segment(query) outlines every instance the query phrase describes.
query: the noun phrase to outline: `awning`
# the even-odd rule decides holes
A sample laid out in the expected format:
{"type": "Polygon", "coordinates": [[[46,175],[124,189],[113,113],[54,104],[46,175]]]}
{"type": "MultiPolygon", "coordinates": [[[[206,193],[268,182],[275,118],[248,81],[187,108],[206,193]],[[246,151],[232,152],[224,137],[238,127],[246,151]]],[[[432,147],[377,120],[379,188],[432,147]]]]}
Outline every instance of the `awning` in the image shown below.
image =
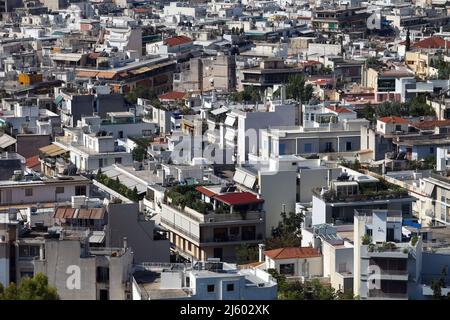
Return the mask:
{"type": "Polygon", "coordinates": [[[56,105],[58,105],[63,101],[63,97],[60,95],[58,95],[55,99],[55,101],[54,101],[56,105]]]}
{"type": "Polygon", "coordinates": [[[214,115],[218,115],[229,111],[229,109],[227,107],[223,106],[219,108],[211,111],[212,114],[214,115]]]}
{"type": "Polygon", "coordinates": [[[46,146],[39,149],[40,152],[46,155],[51,157],[60,155],[67,152],[66,150],[56,145],[52,144],[47,146],[46,146]]]}
{"type": "Polygon", "coordinates": [[[434,190],[435,185],[431,183],[425,182],[425,184],[424,189],[423,189],[426,196],[430,197],[434,190]]]}
{"type": "Polygon", "coordinates": [[[105,232],[103,231],[94,231],[90,237],[89,238],[89,243],[94,243],[99,244],[104,242],[105,238],[105,232]]]}
{"type": "Polygon", "coordinates": [[[76,75],[77,77],[84,78],[92,78],[96,77],[99,73],[98,71],[78,71],[76,75]]]}
{"type": "Polygon", "coordinates": [[[4,133],[0,137],[0,148],[3,149],[4,149],[16,143],[16,139],[4,133]]]}
{"type": "Polygon", "coordinates": [[[225,121],[225,125],[229,126],[233,126],[235,122],[236,118],[233,116],[228,115],[225,121]]]}

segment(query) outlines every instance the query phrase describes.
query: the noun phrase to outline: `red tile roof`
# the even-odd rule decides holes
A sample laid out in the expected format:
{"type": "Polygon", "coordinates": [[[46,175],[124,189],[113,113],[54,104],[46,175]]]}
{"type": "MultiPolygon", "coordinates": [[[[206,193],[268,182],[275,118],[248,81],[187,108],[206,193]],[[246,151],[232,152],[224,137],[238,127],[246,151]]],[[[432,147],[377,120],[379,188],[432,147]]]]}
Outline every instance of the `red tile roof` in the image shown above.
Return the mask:
{"type": "Polygon", "coordinates": [[[160,100],[181,100],[186,98],[187,96],[188,95],[184,92],[171,91],[173,92],[169,92],[160,96],[159,97],[160,100]]]}
{"type": "Polygon", "coordinates": [[[437,127],[445,127],[450,126],[450,119],[445,119],[447,120],[429,120],[411,123],[411,125],[419,129],[424,130],[431,130],[437,127]]]}
{"type": "Polygon", "coordinates": [[[198,186],[197,185],[196,190],[199,192],[211,198],[212,197],[215,195],[216,195],[216,193],[202,186],[198,186]]]}
{"type": "Polygon", "coordinates": [[[344,107],[336,106],[328,106],[327,108],[338,113],[352,113],[352,111],[351,110],[344,107]]]}
{"type": "Polygon", "coordinates": [[[26,159],[26,167],[30,168],[31,169],[38,166],[40,167],[40,165],[39,156],[37,155],[35,156],[33,156],[26,159]]]}
{"type": "Polygon", "coordinates": [[[272,259],[287,259],[304,258],[321,257],[319,250],[309,247],[285,247],[287,248],[282,248],[265,251],[264,254],[272,259]]]}
{"type": "Polygon", "coordinates": [[[186,36],[180,35],[181,36],[177,36],[164,40],[164,45],[173,46],[175,46],[183,44],[192,42],[192,39],[186,36]]]}
{"type": "MultiPolygon", "coordinates": [[[[444,49],[446,44],[446,41],[442,38],[438,36],[433,36],[428,38],[420,40],[412,45],[413,48],[428,49],[444,49]]],[[[447,47],[449,47],[450,49],[450,41],[447,41],[447,47]]]]}
{"type": "Polygon", "coordinates": [[[265,201],[262,199],[258,199],[257,196],[252,193],[248,192],[233,192],[235,193],[230,193],[222,194],[214,196],[214,198],[226,204],[231,205],[244,205],[246,204],[261,203],[265,201]]]}
{"type": "Polygon", "coordinates": [[[383,117],[379,119],[378,120],[384,123],[408,123],[408,121],[400,117],[395,116],[391,116],[389,117],[383,117]]]}

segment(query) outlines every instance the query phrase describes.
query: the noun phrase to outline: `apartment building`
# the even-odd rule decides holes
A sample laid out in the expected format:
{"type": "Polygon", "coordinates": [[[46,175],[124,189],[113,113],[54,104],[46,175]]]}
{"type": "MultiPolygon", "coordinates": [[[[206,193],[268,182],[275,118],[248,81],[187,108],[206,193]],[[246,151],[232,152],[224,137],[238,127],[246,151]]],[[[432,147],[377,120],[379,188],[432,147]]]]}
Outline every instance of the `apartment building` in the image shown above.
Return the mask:
{"type": "Polygon", "coordinates": [[[414,199],[409,195],[407,190],[370,176],[349,169],[343,168],[341,175],[335,180],[330,181],[328,187],[320,189],[316,189],[313,195],[312,208],[312,225],[327,223],[340,224],[350,223],[353,219],[355,209],[378,209],[399,210],[406,216],[411,216],[411,206],[414,199]]]}
{"type": "Polygon", "coordinates": [[[73,195],[85,195],[89,194],[90,180],[82,176],[57,176],[52,178],[48,177],[42,177],[32,174],[25,174],[20,171],[16,171],[10,180],[6,180],[0,181],[0,205],[5,206],[17,205],[24,204],[51,203],[69,201],[73,195]]]}
{"type": "Polygon", "coordinates": [[[244,300],[275,300],[277,296],[277,282],[265,271],[255,268],[237,269],[235,265],[211,260],[193,263],[187,266],[185,264],[147,265],[140,268],[133,274],[133,300],[244,300]]]}
{"type": "Polygon", "coordinates": [[[175,198],[170,197],[170,190],[166,202],[161,204],[162,208],[160,216],[160,224],[169,231],[169,238],[179,254],[190,260],[205,260],[209,258],[217,258],[223,261],[236,261],[236,248],[243,244],[256,245],[265,238],[265,216],[262,206],[264,200],[250,192],[238,192],[232,187],[210,186],[198,186],[187,194],[198,198],[190,206],[195,206],[197,210],[187,205],[184,208],[177,204],[178,198],[183,196],[175,193],[175,198]]]}
{"type": "Polygon", "coordinates": [[[358,295],[363,299],[394,299],[399,300],[408,298],[408,282],[409,276],[408,269],[409,267],[408,260],[410,249],[410,243],[402,243],[402,213],[397,211],[374,210],[372,211],[359,211],[355,213],[354,222],[354,237],[355,241],[354,258],[354,293],[358,295]],[[376,273],[376,278],[372,275],[376,273]]]}
{"type": "Polygon", "coordinates": [[[87,133],[79,128],[65,128],[65,136],[56,138],[54,144],[70,153],[70,161],[81,171],[93,171],[106,166],[116,163],[127,165],[133,164],[132,154],[126,151],[126,148],[116,145],[116,140],[111,133],[105,131],[101,131],[94,133],[87,133]]]}

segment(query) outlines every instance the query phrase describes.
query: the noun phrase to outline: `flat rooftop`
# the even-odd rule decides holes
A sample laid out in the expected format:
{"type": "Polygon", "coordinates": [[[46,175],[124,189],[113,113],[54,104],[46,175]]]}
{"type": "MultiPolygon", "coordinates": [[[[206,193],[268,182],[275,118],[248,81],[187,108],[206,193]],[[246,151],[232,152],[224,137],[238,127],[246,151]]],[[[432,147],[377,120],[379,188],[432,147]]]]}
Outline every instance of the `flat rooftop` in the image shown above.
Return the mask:
{"type": "Polygon", "coordinates": [[[189,293],[187,291],[180,289],[161,289],[161,272],[153,271],[136,271],[133,276],[141,291],[142,298],[152,299],[180,299],[189,297],[189,293]]]}

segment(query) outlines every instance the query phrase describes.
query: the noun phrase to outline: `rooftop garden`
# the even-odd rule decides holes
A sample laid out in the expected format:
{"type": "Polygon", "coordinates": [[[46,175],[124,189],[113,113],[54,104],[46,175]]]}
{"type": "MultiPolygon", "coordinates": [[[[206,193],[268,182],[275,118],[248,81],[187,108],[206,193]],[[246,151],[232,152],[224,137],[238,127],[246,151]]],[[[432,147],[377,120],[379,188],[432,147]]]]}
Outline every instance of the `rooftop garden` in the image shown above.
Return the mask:
{"type": "Polygon", "coordinates": [[[130,189],[121,183],[118,178],[114,179],[109,178],[109,177],[102,173],[101,169],[99,169],[96,175],[95,179],[99,182],[111,189],[131,200],[135,202],[137,202],[143,198],[143,195],[139,195],[137,188],[130,189]]]}
{"type": "MultiPolygon", "coordinates": [[[[335,192],[337,190],[332,189],[325,192],[320,196],[327,202],[348,202],[357,201],[376,200],[393,199],[407,197],[408,195],[408,191],[401,187],[390,183],[383,179],[381,179],[377,182],[373,183],[359,183],[359,190],[358,194],[349,195],[335,192]]],[[[317,190],[315,190],[317,195],[317,190]]]]}
{"type": "Polygon", "coordinates": [[[192,209],[203,214],[207,214],[213,208],[212,204],[204,202],[201,198],[201,193],[195,190],[196,185],[176,185],[168,190],[165,195],[164,202],[169,203],[170,198],[170,204],[174,206],[179,207],[184,210],[185,206],[192,209]]]}

